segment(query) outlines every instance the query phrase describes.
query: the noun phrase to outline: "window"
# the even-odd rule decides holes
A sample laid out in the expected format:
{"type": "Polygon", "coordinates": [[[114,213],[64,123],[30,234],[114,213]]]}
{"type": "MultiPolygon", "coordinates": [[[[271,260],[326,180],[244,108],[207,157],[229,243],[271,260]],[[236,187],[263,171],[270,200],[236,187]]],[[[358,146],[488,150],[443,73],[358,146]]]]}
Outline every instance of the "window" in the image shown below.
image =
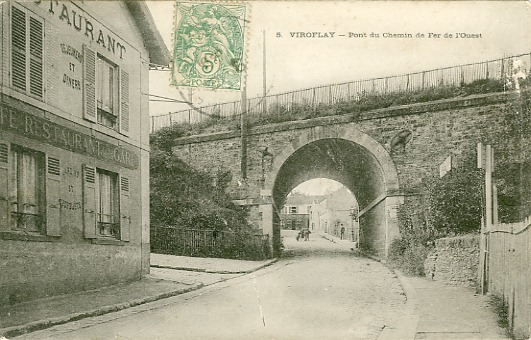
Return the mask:
{"type": "Polygon", "coordinates": [[[9,164],[10,168],[8,172],[8,180],[11,229],[30,232],[42,232],[44,228],[44,211],[43,207],[44,197],[44,156],[42,153],[18,146],[12,144],[9,164]]]}
{"type": "Polygon", "coordinates": [[[292,214],[296,214],[297,212],[297,208],[296,206],[292,206],[291,208],[290,206],[290,213],[292,214]]]}
{"type": "Polygon", "coordinates": [[[119,198],[117,182],[117,174],[106,171],[105,170],[97,169],[97,179],[96,183],[97,191],[96,199],[97,211],[97,230],[99,235],[119,238],[120,234],[119,211],[119,198]]]}
{"type": "Polygon", "coordinates": [[[42,19],[30,14],[26,10],[12,4],[11,11],[11,85],[17,89],[35,97],[43,98],[43,49],[44,27],[42,19]]]}
{"type": "Polygon", "coordinates": [[[84,61],[83,65],[84,69],[83,82],[84,101],[83,116],[88,121],[102,125],[118,131],[123,134],[128,136],[130,128],[129,109],[129,89],[130,85],[128,72],[102,55],[97,53],[87,45],[84,45],[84,61]]]}
{"type": "Polygon", "coordinates": [[[83,190],[84,232],[85,238],[94,239],[102,239],[106,240],[113,239],[124,241],[129,241],[130,231],[130,182],[128,177],[121,176],[117,173],[87,165],[83,165],[83,190]]]}
{"type": "Polygon", "coordinates": [[[117,67],[99,55],[97,55],[96,74],[96,89],[97,111],[97,122],[100,124],[114,129],[117,125],[118,111],[118,76],[117,67]]]}
{"type": "Polygon", "coordinates": [[[0,140],[0,238],[6,238],[14,237],[19,240],[22,235],[24,240],[43,240],[43,236],[61,237],[60,210],[60,175],[61,163],[59,158],[47,155],[42,152],[17,145],[4,142],[0,140]]]}

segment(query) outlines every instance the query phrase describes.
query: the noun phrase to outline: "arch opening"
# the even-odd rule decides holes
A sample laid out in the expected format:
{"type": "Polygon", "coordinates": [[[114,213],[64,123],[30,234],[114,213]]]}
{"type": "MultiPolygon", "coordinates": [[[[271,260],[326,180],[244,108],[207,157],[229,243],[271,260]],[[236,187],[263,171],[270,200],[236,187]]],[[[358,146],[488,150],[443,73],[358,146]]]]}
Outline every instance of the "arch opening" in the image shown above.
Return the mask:
{"type": "Polygon", "coordinates": [[[291,149],[286,151],[275,160],[275,165],[266,184],[266,188],[271,190],[272,200],[272,225],[273,243],[280,240],[280,233],[281,225],[279,208],[284,206],[289,193],[301,183],[318,178],[327,178],[343,184],[355,197],[359,206],[359,226],[364,237],[359,239],[359,248],[373,253],[380,257],[386,257],[389,245],[392,239],[398,235],[398,225],[396,210],[401,198],[398,194],[398,180],[395,166],[386,150],[378,143],[368,136],[358,131],[352,131],[342,136],[329,136],[322,138],[308,138],[293,144],[291,149]]]}
{"type": "Polygon", "coordinates": [[[358,203],[355,197],[347,188],[337,181],[324,178],[318,178],[304,182],[296,187],[288,194],[284,206],[280,208],[280,227],[283,239],[295,236],[298,241],[307,229],[310,233],[352,242],[351,247],[357,248],[359,244],[360,234],[358,215],[358,203]]]}

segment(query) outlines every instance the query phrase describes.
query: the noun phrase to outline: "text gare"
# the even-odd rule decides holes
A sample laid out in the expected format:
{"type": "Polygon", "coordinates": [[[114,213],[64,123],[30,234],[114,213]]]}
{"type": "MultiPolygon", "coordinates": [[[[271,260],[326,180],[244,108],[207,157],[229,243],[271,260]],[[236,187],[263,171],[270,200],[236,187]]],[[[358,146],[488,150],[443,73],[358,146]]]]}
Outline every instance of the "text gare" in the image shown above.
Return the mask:
{"type": "MultiPolygon", "coordinates": [[[[48,1],[49,5],[48,12],[52,15],[57,15],[60,20],[64,22],[69,26],[82,33],[92,41],[96,41],[97,44],[123,59],[126,49],[125,44],[118,41],[109,33],[105,34],[101,28],[96,28],[91,20],[78,11],[76,11],[77,8],[70,4],[70,8],[64,3],[60,3],[56,0],[48,1]]],[[[34,2],[41,5],[43,2],[39,0],[34,2]]]]}

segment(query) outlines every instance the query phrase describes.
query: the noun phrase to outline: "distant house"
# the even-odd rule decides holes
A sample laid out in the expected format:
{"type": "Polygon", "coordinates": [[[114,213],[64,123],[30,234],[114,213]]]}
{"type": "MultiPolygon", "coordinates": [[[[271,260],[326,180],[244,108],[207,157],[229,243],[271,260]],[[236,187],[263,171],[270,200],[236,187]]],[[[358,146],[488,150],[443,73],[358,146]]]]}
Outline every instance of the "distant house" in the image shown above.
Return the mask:
{"type": "Polygon", "coordinates": [[[319,233],[326,233],[334,236],[341,237],[341,228],[344,227],[344,239],[350,240],[356,242],[358,241],[359,233],[359,223],[357,219],[358,204],[355,198],[346,187],[342,187],[326,196],[315,199],[311,205],[309,227],[319,233]]]}
{"type": "Polygon", "coordinates": [[[284,229],[298,230],[309,227],[309,222],[312,205],[315,200],[315,196],[296,195],[292,195],[287,197],[286,202],[284,206],[281,210],[281,228],[284,229]]]}

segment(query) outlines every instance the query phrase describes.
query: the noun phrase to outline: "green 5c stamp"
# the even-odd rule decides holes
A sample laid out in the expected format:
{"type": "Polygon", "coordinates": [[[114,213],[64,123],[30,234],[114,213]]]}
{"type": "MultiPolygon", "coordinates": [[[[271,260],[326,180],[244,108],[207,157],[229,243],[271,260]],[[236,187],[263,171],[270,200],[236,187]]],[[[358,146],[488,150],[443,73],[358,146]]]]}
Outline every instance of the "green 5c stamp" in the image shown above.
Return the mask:
{"type": "Polygon", "coordinates": [[[172,73],[172,85],[179,86],[197,87],[217,89],[228,89],[239,90],[242,86],[242,76],[244,49],[244,28],[246,7],[240,4],[198,3],[189,3],[177,2],[174,31],[174,63],[172,73]]]}

